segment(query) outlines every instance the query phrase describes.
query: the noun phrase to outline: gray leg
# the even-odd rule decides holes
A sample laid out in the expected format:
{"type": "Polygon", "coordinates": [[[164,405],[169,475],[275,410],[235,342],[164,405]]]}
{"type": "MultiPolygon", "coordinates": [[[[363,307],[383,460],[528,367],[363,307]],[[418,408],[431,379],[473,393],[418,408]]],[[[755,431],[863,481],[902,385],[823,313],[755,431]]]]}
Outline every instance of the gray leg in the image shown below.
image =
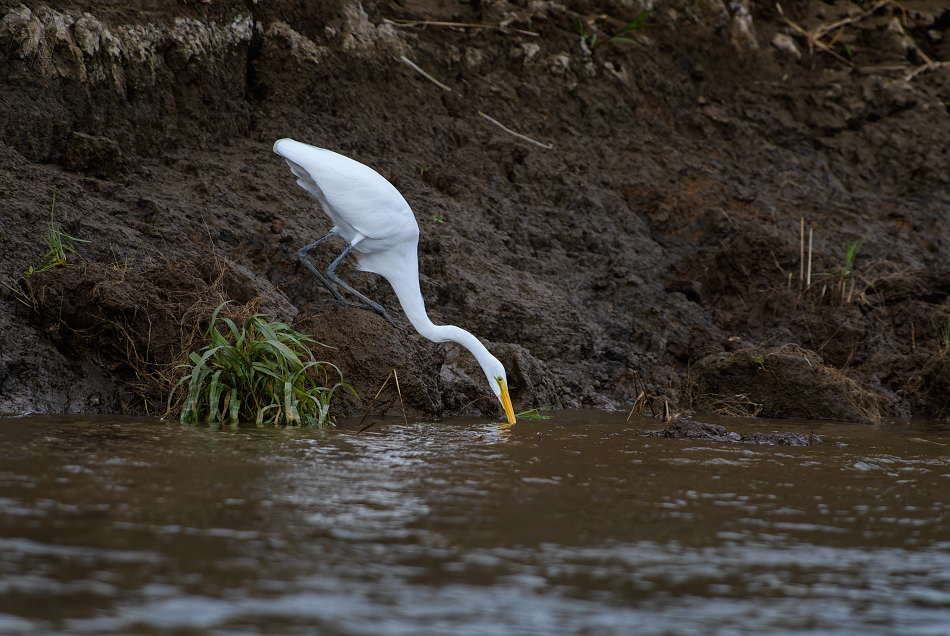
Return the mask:
{"type": "Polygon", "coordinates": [[[318,279],[330,292],[338,302],[347,303],[340,294],[320,272],[312,265],[307,256],[308,252],[325,240],[335,234],[332,230],[331,232],[302,248],[298,252],[298,258],[318,279]]]}
{"type": "Polygon", "coordinates": [[[336,258],[326,271],[327,277],[339,286],[353,294],[366,304],[370,308],[384,318],[391,324],[398,329],[400,329],[382,306],[371,300],[361,293],[337,277],[334,271],[337,266],[342,260],[353,248],[355,244],[350,244],[340,256],[336,258]]]}

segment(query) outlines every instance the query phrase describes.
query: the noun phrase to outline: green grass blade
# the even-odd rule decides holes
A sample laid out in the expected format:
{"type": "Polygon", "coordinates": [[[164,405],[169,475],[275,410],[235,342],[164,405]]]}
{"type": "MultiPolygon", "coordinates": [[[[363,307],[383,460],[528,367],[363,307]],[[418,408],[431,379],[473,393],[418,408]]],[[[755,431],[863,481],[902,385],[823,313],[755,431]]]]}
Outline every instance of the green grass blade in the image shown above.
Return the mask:
{"type": "Polygon", "coordinates": [[[208,391],[208,409],[207,422],[215,422],[220,420],[218,408],[222,391],[224,387],[219,381],[222,371],[218,369],[212,376],[208,391]]]}
{"type": "Polygon", "coordinates": [[[231,424],[236,425],[239,423],[240,406],[240,401],[238,398],[237,388],[232,388],[230,398],[230,410],[229,419],[231,424]]]}
{"type": "Polygon", "coordinates": [[[292,387],[290,381],[285,381],[283,387],[284,391],[284,416],[289,425],[293,425],[295,418],[293,404],[292,405],[293,393],[292,387]]]}

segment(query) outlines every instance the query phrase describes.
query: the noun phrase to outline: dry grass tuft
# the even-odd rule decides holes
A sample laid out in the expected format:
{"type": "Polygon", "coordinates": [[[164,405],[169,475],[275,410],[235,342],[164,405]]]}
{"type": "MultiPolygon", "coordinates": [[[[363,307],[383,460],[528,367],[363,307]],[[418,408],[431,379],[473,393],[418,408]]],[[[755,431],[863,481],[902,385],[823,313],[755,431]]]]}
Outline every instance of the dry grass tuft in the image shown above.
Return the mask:
{"type": "Polygon", "coordinates": [[[708,356],[692,367],[683,394],[684,405],[696,411],[744,417],[756,417],[853,420],[871,422],[880,420],[881,412],[877,397],[841,371],[825,365],[818,355],[793,343],[778,347],[747,349],[708,356]]]}
{"type": "MultiPolygon", "coordinates": [[[[223,285],[227,262],[215,258],[211,276],[199,277],[194,262],[175,262],[146,266],[121,266],[96,263],[35,273],[17,280],[18,299],[33,321],[63,353],[78,359],[89,360],[114,377],[135,396],[126,405],[133,411],[149,411],[149,403],[164,402],[177,380],[177,366],[187,361],[189,352],[205,345],[208,325],[215,309],[230,298],[223,285]]],[[[241,323],[259,310],[262,297],[247,303],[228,305],[220,315],[241,323]]]]}
{"type": "Polygon", "coordinates": [[[653,418],[659,417],[665,422],[669,422],[680,413],[680,409],[667,397],[654,394],[647,388],[638,372],[634,370],[634,386],[639,389],[638,395],[627,416],[627,422],[632,418],[640,419],[644,417],[648,408],[653,418]]]}

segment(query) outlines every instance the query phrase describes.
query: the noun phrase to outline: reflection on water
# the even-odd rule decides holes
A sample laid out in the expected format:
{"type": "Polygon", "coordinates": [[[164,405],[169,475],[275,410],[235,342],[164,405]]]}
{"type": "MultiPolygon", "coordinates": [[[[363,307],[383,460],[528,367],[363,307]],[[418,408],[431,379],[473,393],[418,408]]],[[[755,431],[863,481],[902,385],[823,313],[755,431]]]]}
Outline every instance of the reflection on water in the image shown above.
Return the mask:
{"type": "Polygon", "coordinates": [[[210,432],[149,419],[19,418],[0,420],[0,634],[114,634],[119,633],[453,635],[518,634],[950,634],[950,429],[939,423],[885,426],[732,420],[715,420],[736,431],[815,431],[825,442],[806,448],[744,446],[644,437],[642,432],[660,425],[625,423],[622,415],[563,411],[549,420],[521,422],[509,430],[481,420],[459,419],[436,423],[381,422],[362,435],[354,434],[355,422],[334,431],[251,430],[210,432]]]}

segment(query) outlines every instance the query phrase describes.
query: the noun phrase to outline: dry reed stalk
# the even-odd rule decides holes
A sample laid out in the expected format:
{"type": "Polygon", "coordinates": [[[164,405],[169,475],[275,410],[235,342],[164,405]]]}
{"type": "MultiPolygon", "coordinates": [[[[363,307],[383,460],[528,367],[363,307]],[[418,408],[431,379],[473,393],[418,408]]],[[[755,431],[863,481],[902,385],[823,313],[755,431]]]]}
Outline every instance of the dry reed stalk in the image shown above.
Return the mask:
{"type": "Polygon", "coordinates": [[[836,52],[827,45],[814,37],[812,33],[806,30],[789,19],[785,14],[780,3],[776,3],[776,7],[779,13],[790,27],[807,39],[809,46],[809,53],[813,55],[813,47],[817,46],[824,51],[830,54],[846,65],[853,68],[854,64],[849,60],[845,58],[836,52]]]}
{"type": "Polygon", "coordinates": [[[404,418],[404,422],[408,424],[404,408],[404,406],[398,381],[398,376],[395,369],[393,369],[384,382],[370,403],[360,422],[359,427],[358,434],[363,432],[376,424],[375,420],[363,428],[363,423],[368,415],[377,398],[382,392],[388,383],[390,378],[395,378],[395,382],[400,401],[402,411],[404,418]]]}
{"type": "Polygon", "coordinates": [[[635,387],[640,389],[639,393],[625,421],[629,421],[631,417],[636,416],[638,419],[644,416],[646,408],[649,407],[651,412],[651,416],[656,418],[656,413],[652,404],[654,397],[650,395],[638,372],[634,370],[634,383],[635,387]]]}
{"type": "Polygon", "coordinates": [[[800,223],[800,279],[799,286],[801,291],[805,276],[804,246],[804,218],[801,216],[800,223]]]}
{"type": "Polygon", "coordinates": [[[396,369],[394,368],[392,373],[394,377],[397,389],[397,393],[399,397],[401,408],[404,418],[404,422],[407,426],[408,423],[405,412],[403,399],[401,394],[401,390],[399,385],[398,376],[396,369]]]}
{"type": "Polygon", "coordinates": [[[807,287],[811,287],[811,248],[812,238],[815,232],[815,228],[810,227],[808,230],[808,282],[807,287]]]}
{"type": "MultiPolygon", "coordinates": [[[[948,65],[948,62],[937,62],[930,61],[918,67],[918,68],[904,77],[905,81],[909,81],[921,73],[930,70],[935,70],[941,67],[948,65]]],[[[922,57],[926,58],[918,48],[917,51],[922,57]]]]}
{"type": "Polygon", "coordinates": [[[879,0],[879,1],[859,15],[837,21],[837,22],[820,25],[813,30],[811,34],[816,40],[833,31],[839,30],[839,35],[835,37],[831,44],[833,44],[840,36],[840,31],[843,27],[860,21],[872,14],[884,6],[891,3],[892,0],[879,0]]]}

